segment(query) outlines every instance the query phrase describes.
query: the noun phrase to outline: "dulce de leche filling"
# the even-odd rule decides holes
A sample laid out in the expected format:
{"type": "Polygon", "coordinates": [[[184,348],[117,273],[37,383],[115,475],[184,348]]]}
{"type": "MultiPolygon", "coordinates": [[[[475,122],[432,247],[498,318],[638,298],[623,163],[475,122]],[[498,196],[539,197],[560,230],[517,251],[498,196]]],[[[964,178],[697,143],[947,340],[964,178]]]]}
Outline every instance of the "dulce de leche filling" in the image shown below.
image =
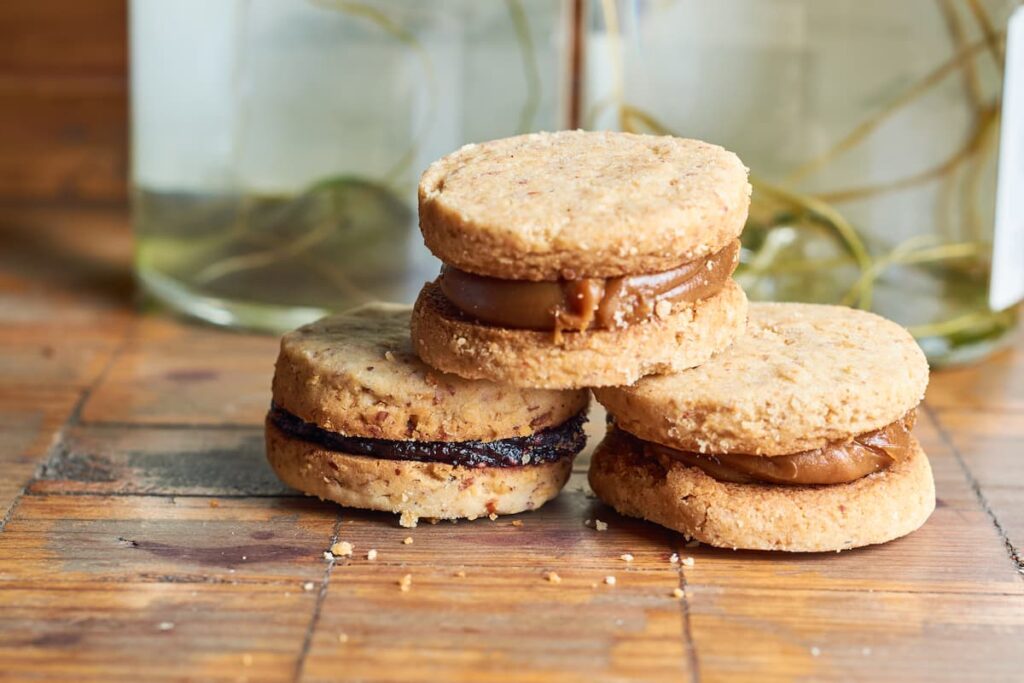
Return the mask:
{"type": "Polygon", "coordinates": [[[738,264],[739,240],[715,253],[665,272],[607,278],[588,278],[553,281],[517,281],[475,275],[445,264],[438,281],[443,294],[456,308],[482,322],[508,328],[539,330],[573,330],[621,328],[669,312],[673,304],[694,302],[708,297],[721,290],[738,264]]]}
{"type": "Polygon", "coordinates": [[[887,468],[909,457],[912,452],[911,430],[915,422],[916,412],[912,410],[896,421],[878,430],[867,433],[846,441],[829,444],[819,449],[781,456],[763,456],[736,454],[701,454],[677,450],[645,441],[644,446],[649,456],[671,459],[702,470],[717,480],[738,483],[768,483],[798,485],[819,485],[847,483],[887,468]]]}

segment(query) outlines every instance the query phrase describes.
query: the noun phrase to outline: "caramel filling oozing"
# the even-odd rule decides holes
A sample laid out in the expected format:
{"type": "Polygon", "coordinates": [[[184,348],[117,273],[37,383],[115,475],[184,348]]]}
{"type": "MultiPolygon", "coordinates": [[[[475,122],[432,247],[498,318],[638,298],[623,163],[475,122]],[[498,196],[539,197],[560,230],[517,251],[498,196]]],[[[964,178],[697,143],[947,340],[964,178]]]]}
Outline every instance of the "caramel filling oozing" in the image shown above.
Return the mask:
{"type": "Polygon", "coordinates": [[[439,286],[445,297],[462,312],[484,323],[509,328],[549,331],[622,328],[670,312],[674,304],[695,302],[713,295],[722,289],[738,265],[739,240],[702,259],[686,263],[674,269],[658,273],[616,277],[606,279],[592,278],[552,281],[517,281],[477,275],[444,265],[439,280],[439,286]]]}
{"type": "Polygon", "coordinates": [[[916,418],[916,411],[912,410],[896,421],[878,430],[860,435],[846,441],[831,443],[819,449],[781,456],[763,456],[739,454],[702,454],[678,450],[645,441],[644,447],[648,455],[660,459],[667,458],[700,469],[717,480],[738,483],[766,483],[800,485],[822,485],[847,483],[888,468],[910,456],[913,450],[911,431],[916,418]]]}

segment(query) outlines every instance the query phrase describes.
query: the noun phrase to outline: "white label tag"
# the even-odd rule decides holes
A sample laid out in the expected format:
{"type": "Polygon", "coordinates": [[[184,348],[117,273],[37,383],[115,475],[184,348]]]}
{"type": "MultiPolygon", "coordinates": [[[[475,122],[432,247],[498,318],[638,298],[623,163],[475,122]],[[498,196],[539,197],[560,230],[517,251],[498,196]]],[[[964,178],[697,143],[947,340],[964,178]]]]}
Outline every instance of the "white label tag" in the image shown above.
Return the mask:
{"type": "Polygon", "coordinates": [[[1008,28],[997,185],[992,268],[989,297],[989,305],[992,310],[1002,310],[1024,299],[1024,7],[1018,7],[1010,19],[1008,28]]]}

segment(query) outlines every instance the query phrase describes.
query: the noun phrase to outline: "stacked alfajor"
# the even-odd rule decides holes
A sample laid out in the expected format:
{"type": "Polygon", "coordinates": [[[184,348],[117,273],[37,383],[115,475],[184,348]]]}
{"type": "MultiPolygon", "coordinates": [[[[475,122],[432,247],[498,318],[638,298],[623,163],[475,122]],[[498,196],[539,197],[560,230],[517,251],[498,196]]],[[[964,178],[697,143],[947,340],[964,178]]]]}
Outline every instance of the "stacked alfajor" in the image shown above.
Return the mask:
{"type": "Polygon", "coordinates": [[[739,237],[746,219],[751,191],[745,167],[735,155],[717,146],[695,140],[606,132],[567,131],[533,134],[467,146],[429,166],[419,185],[420,228],[427,246],[443,264],[439,278],[422,289],[413,314],[412,335],[416,351],[429,365],[461,376],[539,388],[573,388],[627,385],[648,374],[678,371],[699,365],[729,346],[743,332],[748,300],[731,276],[738,263],[739,237]]]}
{"type": "Polygon", "coordinates": [[[632,386],[595,390],[611,419],[607,434],[593,456],[589,478],[596,494],[623,514],[648,519],[710,545],[732,548],[795,551],[832,551],[885,542],[910,533],[922,525],[936,506],[930,463],[911,432],[928,380],[928,365],[920,349],[907,330],[877,315],[844,307],[785,303],[751,303],[747,334],[726,351],[699,367],[681,373],[646,378],[632,386]]]}

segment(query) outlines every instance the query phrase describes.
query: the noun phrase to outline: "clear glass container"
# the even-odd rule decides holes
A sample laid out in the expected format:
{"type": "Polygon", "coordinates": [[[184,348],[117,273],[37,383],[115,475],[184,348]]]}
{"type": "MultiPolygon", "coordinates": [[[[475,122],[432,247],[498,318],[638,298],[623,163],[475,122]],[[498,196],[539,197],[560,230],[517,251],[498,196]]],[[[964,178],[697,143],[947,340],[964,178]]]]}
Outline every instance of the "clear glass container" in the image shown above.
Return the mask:
{"type": "Polygon", "coordinates": [[[709,140],[736,151],[751,169],[754,192],[738,278],[752,299],[793,300],[847,304],[873,310],[909,326],[934,364],[971,361],[1005,342],[1016,321],[1016,309],[989,309],[996,171],[1007,19],[1017,2],[984,0],[592,0],[588,4],[584,126],[672,134],[709,140]]]}
{"type": "Polygon", "coordinates": [[[415,229],[415,188],[418,175],[430,161],[469,142],[564,126],[567,110],[568,2],[548,0],[216,0],[131,0],[133,191],[137,278],[146,294],[178,311],[222,325],[281,330],[369,299],[411,300],[423,282],[438,272],[415,229]]]}

